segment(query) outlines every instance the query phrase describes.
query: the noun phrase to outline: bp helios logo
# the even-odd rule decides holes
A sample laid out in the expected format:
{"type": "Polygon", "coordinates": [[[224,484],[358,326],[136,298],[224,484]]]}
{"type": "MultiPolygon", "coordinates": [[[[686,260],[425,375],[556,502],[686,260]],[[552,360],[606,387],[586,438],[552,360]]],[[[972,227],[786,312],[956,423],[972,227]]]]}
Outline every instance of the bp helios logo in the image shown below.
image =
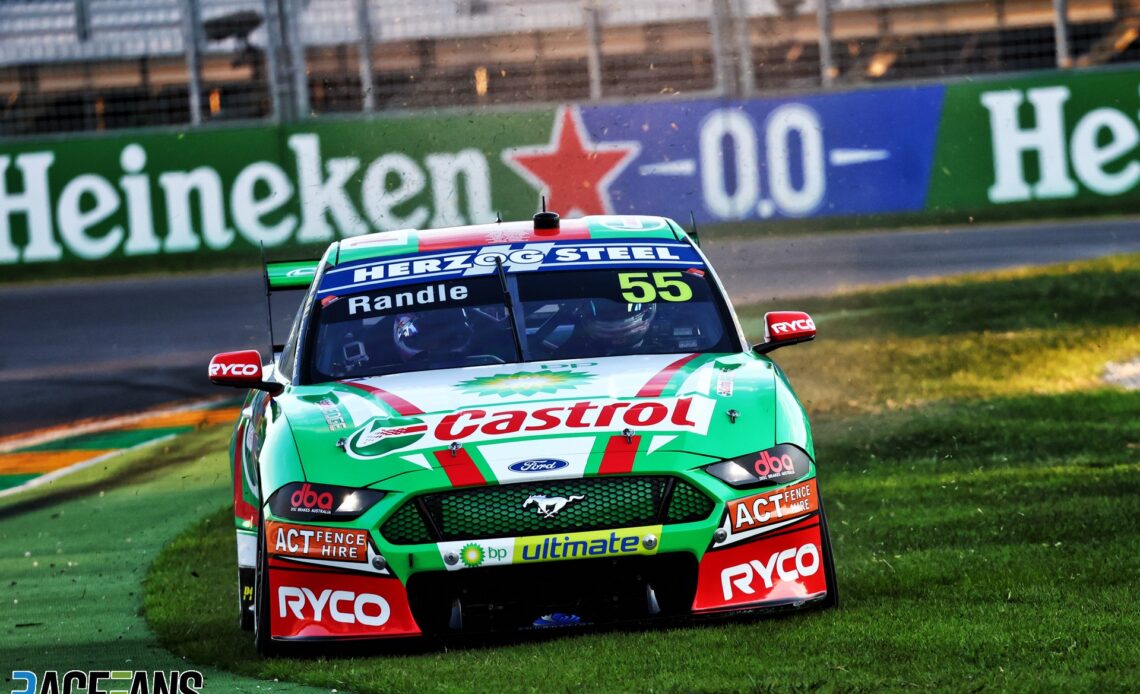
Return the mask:
{"type": "Polygon", "coordinates": [[[415,444],[427,433],[428,427],[422,420],[410,417],[380,417],[373,418],[347,438],[345,450],[351,457],[363,460],[378,458],[392,451],[415,444]]]}
{"type": "Polygon", "coordinates": [[[491,564],[509,563],[510,548],[493,544],[485,546],[478,543],[469,543],[460,548],[459,559],[465,567],[472,568],[480,566],[486,561],[491,564]]]}
{"type": "Polygon", "coordinates": [[[587,373],[572,371],[524,371],[519,372],[474,378],[457,383],[458,387],[467,392],[505,397],[516,395],[528,396],[556,392],[563,389],[571,389],[589,382],[595,376],[587,373]]]}
{"type": "Polygon", "coordinates": [[[472,543],[463,547],[459,556],[464,565],[470,567],[476,567],[483,563],[485,555],[484,549],[478,544],[472,543]]]}

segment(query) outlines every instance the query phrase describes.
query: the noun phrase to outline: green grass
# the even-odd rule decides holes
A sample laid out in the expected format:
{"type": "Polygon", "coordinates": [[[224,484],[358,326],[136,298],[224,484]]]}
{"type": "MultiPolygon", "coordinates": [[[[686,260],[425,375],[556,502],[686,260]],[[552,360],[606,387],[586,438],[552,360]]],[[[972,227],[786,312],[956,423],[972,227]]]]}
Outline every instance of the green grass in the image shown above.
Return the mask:
{"type": "MultiPolygon", "coordinates": [[[[1130,690],[1140,679],[1140,610],[1135,599],[1140,573],[1140,395],[1096,385],[1104,361],[1139,355],[1140,257],[1134,256],[1028,272],[1009,272],[796,303],[817,314],[820,341],[774,353],[813,411],[822,488],[831,523],[843,601],[841,610],[750,622],[609,633],[583,633],[542,641],[369,657],[260,660],[234,623],[232,531],[224,508],[177,538],[155,561],[145,585],[146,616],[165,646],[189,659],[245,674],[363,692],[420,690],[685,691],[919,688],[949,690],[1130,690]]],[[[751,306],[742,312],[753,329],[764,308],[751,306]]]]}
{"type": "MultiPolygon", "coordinates": [[[[1140,254],[1033,269],[985,273],[952,280],[919,282],[831,298],[780,302],[780,306],[811,311],[820,331],[816,342],[774,353],[813,414],[877,411],[918,405],[947,398],[969,399],[1072,392],[1097,386],[1107,361],[1121,361],[1140,354],[1140,254]]],[[[762,314],[772,306],[743,307],[741,318],[749,334],[760,334],[762,314]]]]}
{"type": "MultiPolygon", "coordinates": [[[[0,497],[0,518],[17,515],[25,509],[47,507],[111,489],[156,480],[185,463],[188,458],[184,454],[186,444],[181,439],[162,443],[140,451],[111,456],[99,462],[13,496],[0,497]]],[[[126,437],[111,442],[118,435],[114,432],[96,433],[84,438],[86,445],[75,446],[98,449],[103,444],[97,443],[101,439],[113,447],[119,445],[137,445],[154,436],[152,430],[120,432],[126,437]]],[[[71,445],[68,438],[32,448],[36,450],[52,450],[71,445]]],[[[169,434],[180,430],[172,428],[169,434]]]]}
{"type": "MultiPolygon", "coordinates": [[[[815,234],[929,230],[980,226],[1023,225],[1035,222],[1056,223],[1134,218],[1137,212],[1136,207],[1128,203],[1112,206],[1099,205],[1082,209],[1074,209],[1068,200],[1063,208],[1035,206],[992,206],[987,209],[973,210],[927,210],[912,213],[864,214],[849,216],[770,219],[761,221],[722,222],[699,226],[701,240],[789,236],[815,234]]],[[[688,230],[690,226],[688,216],[679,216],[674,219],[688,230]]]]}
{"type": "Polygon", "coordinates": [[[1089,393],[990,400],[976,407],[944,405],[878,416],[828,419],[817,428],[824,492],[829,508],[844,605],[837,611],[740,624],[571,636],[550,641],[389,657],[263,661],[254,657],[248,635],[236,630],[229,584],[232,580],[232,533],[224,510],[178,538],[158,559],[146,583],[146,614],[167,647],[191,659],[253,676],[287,678],[315,685],[368,692],[423,690],[627,690],[876,689],[883,687],[1124,690],[1140,676],[1140,611],[1133,599],[1140,574],[1140,461],[1140,395],[1103,390],[1089,393]],[[189,565],[200,575],[187,579],[189,565]]]}
{"type": "MultiPolygon", "coordinates": [[[[225,448],[229,432],[219,426],[155,447],[134,451],[115,459],[114,469],[123,474],[108,478],[107,471],[95,468],[78,473],[87,480],[58,495],[21,495],[19,513],[6,506],[0,514],[0,672],[6,685],[13,669],[42,673],[47,670],[184,670],[194,666],[161,648],[142,616],[142,581],[152,560],[170,539],[213,509],[228,495],[230,486],[227,462],[216,452],[225,448]]],[[[296,686],[259,682],[207,668],[203,672],[208,692],[308,691],[296,686]]]]}

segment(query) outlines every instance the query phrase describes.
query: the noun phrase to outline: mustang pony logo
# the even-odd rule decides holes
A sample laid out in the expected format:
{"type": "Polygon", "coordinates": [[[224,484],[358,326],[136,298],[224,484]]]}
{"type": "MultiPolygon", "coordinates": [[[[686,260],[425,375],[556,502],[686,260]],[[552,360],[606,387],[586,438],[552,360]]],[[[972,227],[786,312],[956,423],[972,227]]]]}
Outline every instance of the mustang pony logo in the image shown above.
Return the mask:
{"type": "Polygon", "coordinates": [[[428,431],[428,426],[420,419],[408,417],[381,417],[372,417],[363,427],[354,432],[347,438],[345,450],[351,457],[363,460],[378,458],[394,450],[412,445],[421,439],[428,431]]]}
{"type": "Polygon", "coordinates": [[[550,518],[556,515],[566,506],[570,503],[584,499],[586,497],[579,495],[572,495],[568,497],[548,497],[544,495],[532,495],[525,500],[523,504],[523,509],[527,508],[532,504],[536,504],[538,513],[544,518],[550,518]]]}

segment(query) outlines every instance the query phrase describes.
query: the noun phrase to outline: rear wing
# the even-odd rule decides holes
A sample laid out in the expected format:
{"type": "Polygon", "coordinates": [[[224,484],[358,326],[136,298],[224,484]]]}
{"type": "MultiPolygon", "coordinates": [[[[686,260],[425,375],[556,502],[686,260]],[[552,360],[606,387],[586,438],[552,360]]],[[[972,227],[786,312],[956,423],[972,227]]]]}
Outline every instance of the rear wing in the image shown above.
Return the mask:
{"type": "Polygon", "coordinates": [[[272,295],[276,292],[291,290],[304,290],[308,288],[315,277],[321,260],[300,260],[271,262],[263,260],[263,277],[265,281],[267,322],[271,351],[274,358],[283,351],[284,345],[277,342],[274,335],[272,295]]]}
{"type": "Polygon", "coordinates": [[[316,274],[320,260],[266,262],[264,267],[267,287],[270,292],[282,290],[291,290],[307,288],[316,274]]]}

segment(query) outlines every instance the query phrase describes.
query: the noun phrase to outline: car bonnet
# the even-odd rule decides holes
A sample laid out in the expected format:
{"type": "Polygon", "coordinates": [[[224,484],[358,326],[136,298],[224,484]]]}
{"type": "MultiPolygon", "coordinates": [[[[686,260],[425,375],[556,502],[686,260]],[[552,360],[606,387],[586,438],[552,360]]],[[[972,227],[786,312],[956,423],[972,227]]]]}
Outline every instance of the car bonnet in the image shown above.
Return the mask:
{"type": "Polygon", "coordinates": [[[772,364],[745,354],[675,354],[611,357],[571,362],[537,362],[398,374],[292,388],[278,399],[291,425],[308,480],[402,491],[607,474],[669,472],[767,448],[775,443],[776,387],[772,364]]]}

